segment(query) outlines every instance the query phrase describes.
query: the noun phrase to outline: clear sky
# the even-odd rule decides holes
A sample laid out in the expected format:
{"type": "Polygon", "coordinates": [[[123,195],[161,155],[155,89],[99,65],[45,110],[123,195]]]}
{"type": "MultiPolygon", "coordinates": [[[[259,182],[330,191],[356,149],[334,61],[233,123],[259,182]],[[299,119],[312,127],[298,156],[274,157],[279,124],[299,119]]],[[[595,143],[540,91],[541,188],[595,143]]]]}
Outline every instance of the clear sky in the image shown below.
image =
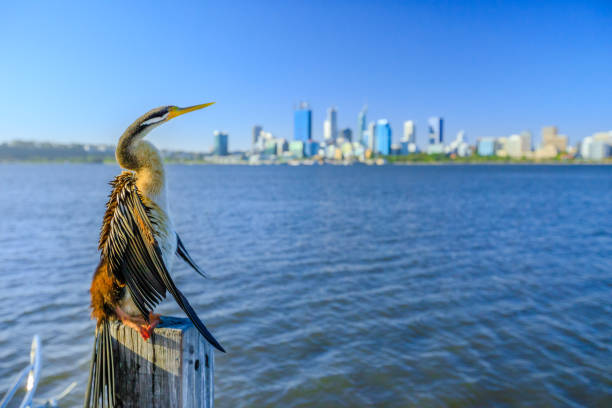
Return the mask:
{"type": "Polygon", "coordinates": [[[448,142],[461,128],[466,130],[470,143],[482,136],[502,136],[528,129],[539,139],[540,127],[554,123],[574,143],[596,131],[612,129],[612,2],[516,1],[512,2],[328,1],[101,2],[5,2],[0,17],[0,141],[17,139],[74,142],[114,143],[135,117],[159,105],[189,105],[216,100],[216,105],[165,124],[149,136],[160,147],[204,151],[211,147],[213,129],[227,130],[230,135],[230,149],[249,147],[252,125],[259,124],[278,137],[292,138],[292,108],[302,99],[312,104],[314,137],[320,140],[326,108],[336,105],[340,127],[355,127],[358,112],[365,102],[369,107],[368,121],[387,117],[392,126],[394,141],[400,140],[403,120],[415,119],[419,145],[426,140],[426,119],[430,116],[445,117],[448,142]]]}

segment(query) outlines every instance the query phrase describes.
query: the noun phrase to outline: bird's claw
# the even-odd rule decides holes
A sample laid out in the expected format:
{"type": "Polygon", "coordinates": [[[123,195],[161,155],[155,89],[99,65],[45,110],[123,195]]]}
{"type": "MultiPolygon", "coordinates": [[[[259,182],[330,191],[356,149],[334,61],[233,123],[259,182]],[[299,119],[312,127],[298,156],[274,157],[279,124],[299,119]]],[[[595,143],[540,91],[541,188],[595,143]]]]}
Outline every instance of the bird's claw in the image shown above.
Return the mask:
{"type": "Polygon", "coordinates": [[[145,341],[149,339],[152,335],[155,327],[161,322],[161,315],[152,313],[149,314],[149,319],[150,323],[146,325],[141,325],[139,329],[139,331],[141,335],[145,341]]]}
{"type": "Polygon", "coordinates": [[[145,325],[147,326],[140,326],[139,330],[140,334],[145,341],[149,340],[150,336],[151,337],[153,329],[150,328],[150,325],[145,325]]]}
{"type": "Polygon", "coordinates": [[[149,314],[149,323],[147,324],[146,320],[140,316],[134,317],[130,316],[118,307],[117,306],[116,312],[123,324],[139,332],[142,338],[146,341],[150,339],[153,333],[154,329],[161,321],[161,315],[152,313],[149,314]]]}

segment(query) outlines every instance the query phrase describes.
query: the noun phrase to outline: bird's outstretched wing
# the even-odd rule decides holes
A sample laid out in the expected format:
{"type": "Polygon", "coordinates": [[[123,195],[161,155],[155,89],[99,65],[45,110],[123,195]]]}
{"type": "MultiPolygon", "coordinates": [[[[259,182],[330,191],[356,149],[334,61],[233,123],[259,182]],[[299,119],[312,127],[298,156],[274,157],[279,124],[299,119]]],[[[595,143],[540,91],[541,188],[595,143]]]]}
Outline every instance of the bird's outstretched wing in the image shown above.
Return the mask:
{"type": "Polygon", "coordinates": [[[171,278],[163,260],[161,250],[155,238],[150,208],[144,204],[136,186],[133,172],[124,172],[111,182],[113,188],[104,218],[99,245],[102,255],[107,261],[109,270],[119,282],[126,284],[134,302],[144,318],[148,320],[149,314],[166,295],[166,290],[172,294],[178,304],[201,334],[205,337],[208,342],[221,351],[225,351],[203,324],[185,297],[178,289],[171,278]]]}
{"type": "Polygon", "coordinates": [[[177,235],[177,254],[199,274],[203,277],[208,278],[206,274],[195,262],[191,257],[187,250],[183,244],[178,234],[177,235]]]}

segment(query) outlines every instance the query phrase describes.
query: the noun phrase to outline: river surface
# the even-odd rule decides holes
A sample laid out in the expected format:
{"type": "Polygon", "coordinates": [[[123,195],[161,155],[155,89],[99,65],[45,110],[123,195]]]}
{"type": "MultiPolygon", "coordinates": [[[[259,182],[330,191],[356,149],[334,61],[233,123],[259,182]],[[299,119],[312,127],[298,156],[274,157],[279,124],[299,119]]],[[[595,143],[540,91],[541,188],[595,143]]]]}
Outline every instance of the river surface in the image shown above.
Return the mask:
{"type": "MultiPolygon", "coordinates": [[[[216,407],[357,407],[612,406],[612,167],[586,166],[307,166],[301,167],[179,166],[168,166],[170,202],[177,230],[191,253],[212,278],[205,281],[181,263],[173,272],[176,282],[228,353],[215,353],[216,407]]],[[[94,330],[88,311],[90,279],[99,257],[96,249],[100,224],[109,191],[108,181],[118,173],[118,167],[109,165],[23,165],[0,165],[0,393],[4,393],[14,375],[27,363],[31,336],[38,332],[43,342],[44,366],[38,396],[50,394],[75,380],[79,384],[62,406],[82,405],[94,330]]],[[[166,300],[159,309],[165,314],[182,315],[175,303],[166,300]]]]}

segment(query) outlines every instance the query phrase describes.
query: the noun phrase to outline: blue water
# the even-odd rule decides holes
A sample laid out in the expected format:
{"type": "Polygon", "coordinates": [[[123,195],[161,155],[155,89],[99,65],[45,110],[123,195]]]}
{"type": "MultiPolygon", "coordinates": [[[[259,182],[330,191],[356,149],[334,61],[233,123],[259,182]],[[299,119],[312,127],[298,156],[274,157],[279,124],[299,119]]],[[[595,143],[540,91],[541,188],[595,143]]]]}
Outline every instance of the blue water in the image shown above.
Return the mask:
{"type": "MultiPolygon", "coordinates": [[[[216,407],[405,406],[612,406],[612,168],[592,166],[324,166],[298,167],[168,166],[169,187],[176,226],[191,254],[213,278],[204,281],[182,264],[174,273],[178,285],[229,353],[216,353],[216,407]]],[[[73,380],[80,383],[63,405],[81,405],[94,330],[88,308],[88,288],[97,259],[98,232],[109,188],[107,182],[120,170],[109,165],[0,165],[0,392],[4,393],[13,375],[27,362],[30,338],[35,332],[42,336],[45,361],[38,395],[48,394],[73,380]]],[[[162,313],[180,315],[178,308],[169,300],[161,306],[162,313]]]]}

